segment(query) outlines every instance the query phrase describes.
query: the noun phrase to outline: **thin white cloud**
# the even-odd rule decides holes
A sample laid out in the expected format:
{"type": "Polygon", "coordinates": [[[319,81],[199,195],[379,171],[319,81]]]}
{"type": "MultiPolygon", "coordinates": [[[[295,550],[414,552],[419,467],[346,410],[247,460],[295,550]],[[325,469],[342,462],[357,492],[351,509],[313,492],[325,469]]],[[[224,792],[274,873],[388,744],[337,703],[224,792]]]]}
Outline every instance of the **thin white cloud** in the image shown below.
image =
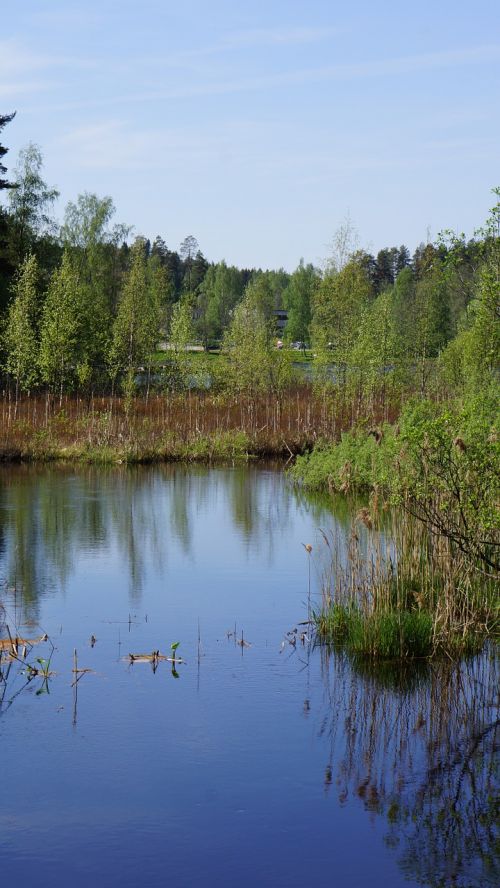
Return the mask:
{"type": "Polygon", "coordinates": [[[87,69],[96,67],[97,63],[93,59],[43,53],[31,49],[20,41],[15,39],[0,39],[0,78],[31,74],[41,71],[48,71],[52,69],[67,68],[88,70],[87,69]]]}
{"type": "Polygon", "coordinates": [[[258,47],[307,44],[324,40],[339,33],[339,29],[328,27],[302,27],[289,28],[265,28],[251,29],[230,33],[220,41],[219,47],[233,49],[248,47],[258,47]]]}
{"type": "Polygon", "coordinates": [[[42,80],[31,80],[29,81],[20,81],[14,82],[4,81],[0,82],[0,98],[9,102],[10,99],[15,100],[20,96],[24,94],[31,94],[39,92],[47,91],[55,87],[54,81],[42,80]]]}
{"type": "Polygon", "coordinates": [[[32,73],[50,67],[51,61],[48,57],[38,52],[27,49],[23,44],[16,40],[0,40],[0,78],[11,77],[20,74],[32,73]]]}
{"type": "Polygon", "coordinates": [[[200,138],[199,132],[189,132],[184,129],[161,129],[135,131],[131,121],[114,119],[79,126],[66,133],[52,143],[51,148],[53,152],[60,150],[65,156],[69,150],[73,165],[96,169],[150,169],[153,165],[167,169],[169,164],[212,163],[220,156],[220,151],[229,150],[226,136],[205,134],[200,138]]]}
{"type": "Polygon", "coordinates": [[[297,184],[336,181],[338,177],[358,171],[400,170],[442,165],[458,155],[465,160],[496,158],[496,141],[485,137],[443,138],[421,139],[413,132],[402,135],[397,130],[387,132],[377,145],[360,150],[358,137],[345,138],[324,133],[314,143],[300,142],[291,150],[293,139],[279,127],[270,130],[267,122],[264,127],[259,121],[233,120],[219,123],[216,131],[197,127],[160,127],[137,130],[131,119],[116,119],[92,122],[71,129],[52,142],[50,154],[70,158],[75,167],[116,171],[161,169],[163,177],[177,177],[182,170],[189,169],[198,171],[223,167],[226,174],[257,176],[258,180],[287,181],[292,177],[297,184]]]}
{"type": "MultiPolygon", "coordinates": [[[[258,49],[305,45],[323,40],[341,33],[340,29],[327,27],[298,27],[296,28],[252,29],[241,31],[229,32],[221,37],[218,41],[212,44],[174,52],[168,52],[162,56],[151,55],[135,59],[135,64],[145,68],[183,68],[193,71],[193,66],[203,64],[203,60],[213,57],[222,57],[236,50],[249,49],[258,49]]],[[[115,69],[129,70],[126,63],[118,64],[114,62],[115,69]]],[[[207,71],[200,66],[199,71],[203,77],[207,71]]]]}
{"type": "Polygon", "coordinates": [[[80,8],[62,8],[59,5],[57,9],[50,9],[46,6],[41,10],[30,13],[28,19],[31,25],[61,29],[75,28],[84,29],[100,24],[103,20],[103,15],[96,10],[89,9],[89,5],[85,4],[80,8]]]}
{"type": "Polygon", "coordinates": [[[403,76],[414,73],[479,64],[486,64],[500,61],[500,43],[460,49],[347,64],[339,64],[312,68],[293,70],[236,80],[231,79],[198,81],[194,83],[144,89],[120,95],[111,95],[73,102],[52,104],[43,108],[37,107],[32,110],[55,111],[77,110],[86,108],[113,107],[122,104],[140,103],[172,99],[184,99],[243,93],[297,85],[303,85],[324,82],[338,82],[379,77],[403,76]]]}

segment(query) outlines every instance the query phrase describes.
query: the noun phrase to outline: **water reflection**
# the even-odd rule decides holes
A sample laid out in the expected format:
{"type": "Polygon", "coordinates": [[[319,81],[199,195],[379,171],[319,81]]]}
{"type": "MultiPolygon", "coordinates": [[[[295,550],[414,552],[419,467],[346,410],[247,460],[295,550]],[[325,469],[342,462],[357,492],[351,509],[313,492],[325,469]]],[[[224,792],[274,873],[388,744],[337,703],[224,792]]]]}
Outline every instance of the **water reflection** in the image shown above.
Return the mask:
{"type": "Polygon", "coordinates": [[[499,658],[490,653],[459,664],[443,663],[406,668],[388,663],[381,667],[354,665],[346,658],[321,650],[325,693],[319,735],[328,741],[329,753],[324,772],[325,792],[335,792],[341,806],[355,799],[370,816],[384,818],[387,828],[385,843],[395,850],[403,874],[423,885],[468,888],[500,884],[498,853],[498,751],[500,738],[499,703],[499,658]]]}
{"type": "MultiPolygon", "coordinates": [[[[159,808],[156,813],[167,833],[184,821],[190,849],[183,859],[177,841],[168,850],[168,862],[178,854],[175,883],[192,861],[191,847],[207,842],[211,848],[237,824],[236,812],[244,808],[253,829],[241,821],[241,846],[228,841],[216,865],[227,859],[232,872],[249,869],[247,885],[260,881],[253,867],[264,852],[275,867],[273,884],[328,884],[322,849],[345,867],[337,882],[346,885],[355,849],[346,842],[345,823],[355,823],[353,845],[372,834],[370,818],[386,833],[377,871],[385,885],[400,885],[403,876],[414,884],[468,888],[498,884],[500,873],[495,861],[497,786],[499,660],[490,653],[463,663],[412,664],[410,671],[386,663],[373,668],[322,648],[311,648],[308,637],[279,645],[293,621],[306,616],[308,561],[302,543],[313,543],[314,579],[331,556],[318,527],[324,530],[341,563],[351,539],[352,519],[360,503],[307,496],[289,486],[281,473],[245,467],[213,470],[172,467],[103,469],[23,466],[0,471],[0,598],[6,605],[5,624],[45,621],[57,644],[53,680],[27,676],[25,663],[0,662],[0,712],[9,713],[2,742],[12,740],[11,756],[35,759],[38,732],[51,732],[54,788],[73,785],[74,771],[81,767],[81,792],[85,795],[89,773],[102,761],[101,782],[113,773],[126,775],[127,804],[145,831],[158,786],[176,803],[172,820],[159,808]],[[121,658],[129,651],[165,650],[178,639],[191,667],[169,690],[167,706],[163,706],[163,673],[125,667],[121,658]],[[66,738],[60,726],[69,704],[75,738],[85,715],[85,745],[75,747],[61,779],[66,738]],[[77,645],[84,666],[96,668],[96,681],[76,686],[70,664],[77,645]],[[281,880],[283,862],[299,844],[308,871],[281,880]],[[235,638],[225,641],[224,632],[236,619],[253,646],[239,649],[235,638]],[[30,717],[25,749],[16,746],[16,730],[30,717]],[[51,704],[44,710],[23,705],[29,698],[51,704]],[[137,747],[151,750],[141,758],[136,786],[137,747]],[[204,805],[213,780],[219,795],[204,805]],[[311,831],[315,833],[317,861],[311,860],[311,831]],[[397,858],[402,875],[386,876],[397,858]],[[199,619],[207,655],[200,658],[199,619]],[[115,772],[100,754],[110,749],[115,772]],[[133,615],[124,627],[127,603],[133,615]],[[121,647],[121,629],[131,647],[121,647]],[[94,732],[103,745],[92,746],[94,732]]],[[[129,872],[137,824],[134,818],[124,846],[131,854],[109,864],[129,872]]],[[[113,798],[120,798],[122,781],[111,782],[109,822],[114,822],[113,798]]],[[[370,553],[367,530],[357,525],[361,553],[370,553]]],[[[90,798],[88,831],[102,829],[90,798]]],[[[165,873],[165,845],[157,851],[158,873],[165,873]]],[[[183,884],[199,884],[200,871],[191,870],[183,884]]],[[[45,800],[46,779],[33,798],[45,800]]],[[[62,789],[63,821],[70,802],[62,789]]]]}
{"type": "MultiPolygon", "coordinates": [[[[229,536],[238,538],[248,558],[257,556],[262,563],[272,564],[278,545],[285,546],[293,521],[301,514],[320,524],[325,515],[325,499],[308,497],[292,488],[283,495],[287,483],[282,473],[268,471],[264,483],[256,483],[256,476],[263,477],[262,470],[245,466],[224,470],[164,466],[152,468],[111,468],[52,466],[20,466],[0,469],[0,578],[6,581],[11,601],[23,600],[23,620],[35,624],[39,617],[39,596],[66,589],[78,558],[87,555],[98,556],[116,547],[122,564],[127,566],[130,606],[139,606],[148,568],[162,574],[174,547],[195,562],[197,555],[194,538],[205,518],[203,536],[224,556],[229,536]]],[[[338,509],[339,527],[349,526],[349,506],[339,500],[338,509]]]]}

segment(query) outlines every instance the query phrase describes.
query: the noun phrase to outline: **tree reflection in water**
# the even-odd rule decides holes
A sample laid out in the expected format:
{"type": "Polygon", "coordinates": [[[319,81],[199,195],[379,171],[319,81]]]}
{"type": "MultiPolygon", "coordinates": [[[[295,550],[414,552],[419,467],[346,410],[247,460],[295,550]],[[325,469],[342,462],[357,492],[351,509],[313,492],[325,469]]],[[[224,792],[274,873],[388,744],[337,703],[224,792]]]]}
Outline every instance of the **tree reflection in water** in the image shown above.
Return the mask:
{"type": "Polygon", "coordinates": [[[397,851],[402,872],[423,885],[474,888],[500,884],[498,810],[499,793],[497,756],[500,738],[498,653],[489,652],[459,664],[437,663],[417,666],[355,664],[322,648],[325,699],[320,734],[329,738],[330,753],[325,771],[325,789],[330,792],[334,786],[341,804],[357,798],[371,815],[384,817],[387,823],[386,843],[397,851]]]}
{"type": "Polygon", "coordinates": [[[129,606],[138,607],[149,567],[163,573],[172,552],[180,549],[186,558],[196,561],[194,541],[197,527],[205,522],[204,532],[220,542],[216,529],[225,521],[250,560],[258,550],[259,559],[272,563],[276,546],[284,542],[296,508],[294,498],[283,494],[285,483],[282,474],[270,472],[266,474],[246,466],[217,470],[205,468],[163,465],[155,467],[117,467],[20,465],[0,470],[0,580],[5,578],[8,603],[15,609],[17,597],[22,604],[21,620],[35,626],[39,620],[39,599],[44,593],[66,588],[81,555],[106,553],[116,547],[129,574],[129,606]]]}

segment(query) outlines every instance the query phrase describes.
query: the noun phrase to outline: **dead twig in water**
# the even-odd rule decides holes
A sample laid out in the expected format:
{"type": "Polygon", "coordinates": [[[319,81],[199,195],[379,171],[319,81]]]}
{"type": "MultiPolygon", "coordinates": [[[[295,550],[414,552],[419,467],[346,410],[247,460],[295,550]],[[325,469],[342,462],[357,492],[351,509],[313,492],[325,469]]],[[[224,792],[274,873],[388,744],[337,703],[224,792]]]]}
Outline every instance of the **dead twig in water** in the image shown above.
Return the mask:
{"type": "Polygon", "coordinates": [[[74,681],[72,682],[71,687],[75,687],[77,683],[83,675],[94,671],[89,668],[78,668],[77,653],[76,647],[74,650],[74,656],[73,658],[74,664],[72,672],[76,676],[74,681]]]}

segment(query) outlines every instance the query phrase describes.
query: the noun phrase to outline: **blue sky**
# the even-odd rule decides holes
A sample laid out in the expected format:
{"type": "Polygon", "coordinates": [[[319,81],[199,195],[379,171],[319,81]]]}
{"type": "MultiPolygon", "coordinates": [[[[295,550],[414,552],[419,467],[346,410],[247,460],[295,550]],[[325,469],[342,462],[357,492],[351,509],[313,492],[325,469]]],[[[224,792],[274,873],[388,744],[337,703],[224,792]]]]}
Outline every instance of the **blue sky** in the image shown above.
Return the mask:
{"type": "Polygon", "coordinates": [[[207,258],[247,266],[295,268],[300,258],[320,264],[336,231],[348,213],[359,233],[360,245],[372,250],[405,242],[411,249],[446,226],[470,234],[484,219],[492,203],[491,188],[500,183],[500,13],[494,0],[405,3],[274,0],[246,2],[145,0],[141,3],[125,0],[26,0],[2,8],[0,31],[0,112],[18,111],[16,119],[1,133],[10,168],[14,165],[18,150],[32,140],[41,146],[45,160],[45,179],[60,188],[59,217],[66,202],[85,190],[114,197],[117,221],[133,224],[136,232],[152,238],[159,233],[172,249],[188,234],[195,234],[207,258]]]}

